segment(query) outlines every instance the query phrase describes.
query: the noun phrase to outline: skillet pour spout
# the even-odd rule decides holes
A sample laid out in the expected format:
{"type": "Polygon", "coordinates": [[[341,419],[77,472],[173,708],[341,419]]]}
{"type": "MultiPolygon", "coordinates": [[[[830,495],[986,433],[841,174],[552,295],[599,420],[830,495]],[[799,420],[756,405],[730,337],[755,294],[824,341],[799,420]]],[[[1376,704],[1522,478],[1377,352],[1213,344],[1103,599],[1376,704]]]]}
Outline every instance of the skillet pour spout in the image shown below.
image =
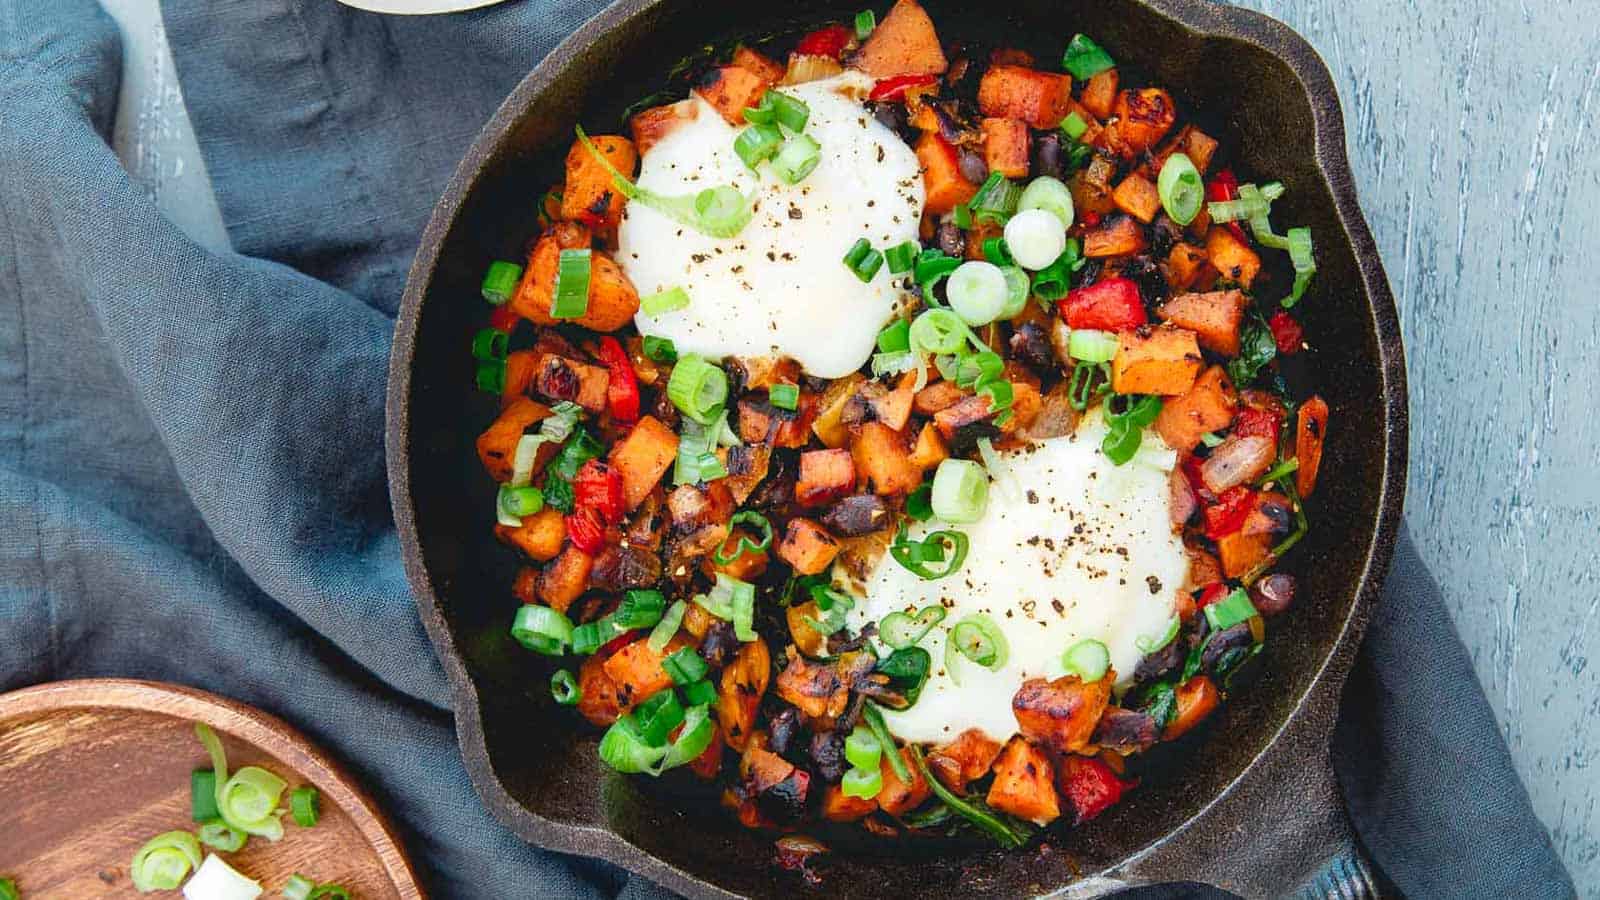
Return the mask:
{"type": "Polygon", "coordinates": [[[1040,59],[1056,59],[1074,31],[1092,34],[1120,63],[1176,90],[1180,101],[1209,117],[1243,165],[1285,182],[1284,219],[1309,225],[1317,236],[1320,292],[1302,308],[1314,350],[1318,389],[1333,410],[1314,530],[1284,562],[1299,584],[1285,639],[1268,643],[1262,681],[1226,706],[1215,725],[1174,746],[1182,755],[1095,821],[1016,852],[917,843],[837,847],[815,866],[820,886],[773,865],[773,837],[740,828],[706,796],[671,778],[645,783],[607,771],[596,754],[598,735],[577,726],[541,687],[548,674],[509,638],[505,592],[512,566],[481,521],[493,489],[479,474],[472,444],[494,401],[475,392],[461,355],[483,312],[470,302],[488,259],[516,258],[534,226],[528,211],[570,143],[574,123],[617,128],[627,103],[661,88],[674,62],[735,41],[795,34],[829,21],[850,21],[861,4],[805,2],[778,5],[709,0],[622,0],[580,28],[521,81],[468,151],[433,214],[412,269],[396,328],[387,399],[387,454],[392,500],[417,607],[452,683],[459,741],[476,788],[492,813],[534,846],[609,860],[692,897],[819,895],[862,898],[902,893],[909,884],[927,895],[1094,897],[1143,882],[1205,882],[1244,896],[1374,895],[1370,873],[1357,855],[1328,760],[1329,739],[1343,683],[1383,580],[1400,521],[1406,465],[1407,405],[1403,355],[1392,294],[1351,182],[1339,101],[1328,70],[1306,42],[1272,18],[1199,0],[1086,0],[964,4],[926,0],[945,40],[994,45],[1033,42],[1040,59]]]}

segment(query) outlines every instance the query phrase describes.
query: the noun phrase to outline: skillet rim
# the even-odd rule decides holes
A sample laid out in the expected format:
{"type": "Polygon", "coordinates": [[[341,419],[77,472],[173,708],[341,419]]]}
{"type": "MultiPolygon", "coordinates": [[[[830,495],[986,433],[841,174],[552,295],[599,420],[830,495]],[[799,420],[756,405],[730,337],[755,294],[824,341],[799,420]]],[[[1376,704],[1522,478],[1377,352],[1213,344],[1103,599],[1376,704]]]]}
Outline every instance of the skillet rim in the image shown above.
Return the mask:
{"type": "MultiPolygon", "coordinates": [[[[1180,841],[1219,804],[1247,788],[1289,742],[1286,733],[1310,729],[1319,742],[1331,732],[1333,716],[1319,711],[1318,703],[1337,703],[1373,607],[1378,600],[1401,525],[1408,452],[1408,392],[1398,313],[1376,244],[1360,208],[1346,150],[1342,105],[1327,65],[1307,41],[1285,23],[1256,11],[1200,0],[1124,0],[1164,17],[1197,36],[1234,39],[1267,52],[1295,74],[1313,115],[1313,158],[1334,202],[1334,212],[1348,239],[1375,332],[1382,419],[1382,466],[1377,495],[1377,519],[1355,579],[1355,597],[1334,642],[1291,709],[1240,772],[1182,823],[1099,872],[1083,872],[1080,883],[1124,869],[1180,841]]],[[[451,177],[421,236],[397,317],[388,373],[385,438],[390,497],[413,599],[449,681],[458,741],[472,785],[492,814],[526,842],[545,849],[603,859],[691,897],[739,897],[674,866],[599,825],[558,823],[530,810],[509,794],[493,771],[481,717],[480,695],[445,621],[439,598],[421,555],[409,467],[410,412],[408,403],[421,305],[429,291],[444,242],[489,161],[531,103],[588,47],[663,0],[617,0],[581,25],[525,75],[478,134],[451,177]]]]}

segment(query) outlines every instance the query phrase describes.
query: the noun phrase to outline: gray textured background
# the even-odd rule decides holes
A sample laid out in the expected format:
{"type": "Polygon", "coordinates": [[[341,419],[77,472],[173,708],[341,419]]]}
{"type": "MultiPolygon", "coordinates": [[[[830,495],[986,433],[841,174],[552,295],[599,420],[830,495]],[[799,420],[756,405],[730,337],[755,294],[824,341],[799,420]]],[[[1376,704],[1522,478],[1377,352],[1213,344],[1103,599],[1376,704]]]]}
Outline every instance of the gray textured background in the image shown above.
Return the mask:
{"type": "MultiPolygon", "coordinates": [[[[1424,556],[1444,584],[1450,605],[1534,802],[1581,891],[1600,898],[1600,746],[1600,665],[1588,665],[1600,652],[1600,444],[1600,305],[1591,254],[1600,249],[1600,174],[1592,142],[1600,140],[1600,4],[1590,0],[1245,0],[1245,5],[1286,21],[1317,46],[1340,86],[1357,184],[1398,298],[1407,343],[1413,414],[1408,518],[1424,556]]],[[[128,56],[116,141],[125,164],[178,224],[207,246],[226,246],[226,237],[183,108],[154,0],[102,0],[123,25],[128,56]]]]}

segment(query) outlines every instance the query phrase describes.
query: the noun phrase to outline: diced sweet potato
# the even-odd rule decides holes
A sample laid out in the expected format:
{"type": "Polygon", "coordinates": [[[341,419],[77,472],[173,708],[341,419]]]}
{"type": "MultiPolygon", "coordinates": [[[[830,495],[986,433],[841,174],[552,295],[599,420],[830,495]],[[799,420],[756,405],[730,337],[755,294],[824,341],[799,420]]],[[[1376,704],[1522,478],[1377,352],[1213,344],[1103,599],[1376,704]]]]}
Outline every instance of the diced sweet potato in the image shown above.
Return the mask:
{"type": "Polygon", "coordinates": [[[1240,343],[1240,326],[1248,300],[1241,290],[1228,290],[1203,293],[1190,293],[1174,296],[1159,308],[1158,313],[1166,322],[1194,332],[1200,346],[1229,357],[1238,355],[1240,343]]]}
{"type": "Polygon", "coordinates": [[[824,791],[822,801],[822,814],[825,819],[836,822],[853,822],[863,818],[878,808],[875,800],[846,796],[838,784],[829,784],[824,791]]]}
{"type": "Polygon", "coordinates": [[[516,446],[529,427],[550,415],[549,407],[525,397],[517,396],[508,402],[497,419],[477,439],[476,448],[481,462],[486,471],[495,481],[503,483],[511,480],[516,446]]]}
{"type": "Polygon", "coordinates": [[[939,381],[928,385],[915,394],[913,405],[914,411],[921,415],[931,416],[953,405],[970,394],[954,382],[948,381],[939,381]]]}
{"type": "Polygon", "coordinates": [[[719,701],[716,707],[719,727],[728,745],[741,753],[748,747],[761,699],[769,685],[771,664],[769,651],[763,639],[741,644],[733,659],[723,671],[719,683],[719,701]]]}
{"type": "Polygon", "coordinates": [[[1131,173],[1113,190],[1113,202],[1122,210],[1145,224],[1149,224],[1162,209],[1159,193],[1155,184],[1137,173],[1131,173]]]}
{"type": "Polygon", "coordinates": [[[570,606],[585,591],[593,562],[592,556],[569,544],[542,572],[538,584],[538,593],[545,603],[558,611],[565,613],[570,606]]]}
{"type": "MultiPolygon", "coordinates": [[[[539,571],[531,566],[521,566],[518,571],[513,582],[512,593],[524,604],[534,604],[538,602],[537,591],[537,582],[539,571]]],[[[496,529],[497,538],[504,540],[503,532],[511,530],[497,524],[496,529]]]]}
{"type": "Polygon", "coordinates": [[[999,172],[1009,178],[1024,178],[1029,174],[1031,139],[1027,123],[1016,118],[983,118],[981,125],[984,141],[985,161],[990,172],[999,172]]]}
{"type": "MultiPolygon", "coordinates": [[[[617,189],[610,171],[579,141],[575,141],[566,156],[561,215],[565,219],[581,221],[589,225],[607,241],[614,242],[625,200],[617,189]]],[[[633,143],[625,137],[613,135],[595,135],[590,138],[595,147],[614,168],[625,176],[632,176],[638,158],[633,143]]]]}
{"type": "Polygon", "coordinates": [[[975,395],[964,395],[957,403],[940,411],[934,415],[933,422],[942,438],[950,442],[962,428],[989,419],[992,415],[988,398],[975,395]]]}
{"type": "Polygon", "coordinates": [[[776,551],[777,555],[791,566],[796,574],[805,575],[817,574],[826,570],[839,553],[839,543],[824,527],[809,519],[798,517],[788,520],[776,551]]]}
{"type": "Polygon", "coordinates": [[[908,493],[920,485],[922,478],[920,469],[912,463],[903,435],[881,422],[868,422],[861,425],[851,444],[851,454],[856,470],[878,495],[891,496],[908,493]]]}
{"type": "Polygon", "coordinates": [[[829,448],[842,448],[849,439],[849,432],[842,420],[844,408],[866,378],[859,373],[852,373],[846,377],[833,381],[818,402],[818,412],[811,428],[819,440],[829,448]]]}
{"type": "Polygon", "coordinates": [[[1097,155],[1092,158],[1087,166],[1069,179],[1068,185],[1073,198],[1075,211],[1080,218],[1089,213],[1103,216],[1115,210],[1110,179],[1115,175],[1116,165],[1110,160],[1097,155]]]}
{"type": "Polygon", "coordinates": [[[947,70],[948,64],[931,18],[916,0],[898,0],[878,24],[852,60],[853,65],[877,79],[907,74],[942,74],[947,70]]]}
{"type": "Polygon", "coordinates": [[[803,506],[815,506],[823,504],[853,492],[856,484],[856,472],[851,453],[844,449],[806,451],[800,455],[798,480],[795,489],[796,500],[803,506]]]}
{"type": "Polygon", "coordinates": [[[1117,352],[1112,362],[1112,388],[1122,394],[1154,394],[1166,396],[1178,396],[1187,393],[1194,383],[1202,365],[1202,358],[1194,332],[1164,324],[1160,326],[1142,326],[1136,329],[1119,332],[1117,352]]]}
{"type": "Polygon", "coordinates": [[[915,764],[908,749],[890,747],[884,749],[880,763],[882,779],[882,788],[875,799],[880,809],[889,815],[898,816],[910,811],[921,805],[931,795],[931,789],[915,764]],[[902,781],[895,773],[887,757],[890,752],[899,752],[912,779],[909,783],[902,781]]]}
{"type": "Polygon", "coordinates": [[[978,100],[980,110],[985,116],[1018,119],[1037,129],[1052,129],[1057,127],[1069,112],[1072,104],[1070,76],[1010,65],[994,65],[983,74],[979,85],[978,100]]]}
{"type": "Polygon", "coordinates": [[[1259,255],[1240,240],[1226,227],[1214,226],[1206,234],[1206,249],[1210,263],[1218,271],[1221,279],[1249,289],[1260,269],[1261,263],[1259,255]]]}
{"type": "Polygon", "coordinates": [[[502,408],[509,405],[515,398],[526,393],[536,373],[541,354],[535,350],[529,349],[510,352],[506,360],[505,383],[502,392],[502,408]]]}
{"type": "Polygon", "coordinates": [[[1163,733],[1163,740],[1173,740],[1193,729],[1216,709],[1220,700],[1220,695],[1214,683],[1206,675],[1197,675],[1175,688],[1177,707],[1175,715],[1168,723],[1163,733]]]}
{"type": "Polygon", "coordinates": [[[1174,292],[1184,291],[1196,286],[1203,274],[1209,267],[1209,259],[1204,249],[1182,241],[1174,244],[1167,258],[1168,281],[1174,292]]]}
{"type": "MultiPolygon", "coordinates": [[[[710,744],[702,754],[689,764],[689,768],[697,777],[707,781],[714,780],[720,770],[723,756],[724,743],[721,737],[720,730],[713,724],[713,736],[710,744]]],[[[671,737],[675,739],[681,731],[681,725],[671,737]]]]}
{"type": "Polygon", "coordinates": [[[1119,87],[1119,76],[1117,68],[1111,68],[1093,76],[1086,82],[1079,99],[1083,106],[1098,119],[1105,120],[1111,116],[1119,87]]]}
{"type": "Polygon", "coordinates": [[[497,526],[496,530],[504,539],[536,561],[545,562],[552,560],[559,554],[566,535],[566,530],[562,514],[552,507],[545,507],[532,516],[524,516],[520,527],[497,526]]]}
{"type": "Polygon", "coordinates": [[[1329,413],[1328,404],[1318,395],[1314,395],[1303,404],[1298,412],[1296,436],[1296,456],[1299,465],[1296,474],[1296,489],[1301,498],[1307,497],[1314,491],[1320,467],[1329,413]]]}
{"type": "Polygon", "coordinates": [[[532,385],[534,390],[542,396],[558,401],[571,401],[591,412],[601,412],[606,408],[610,374],[606,368],[582,362],[555,354],[546,354],[541,360],[532,385]]]}
{"type": "Polygon", "coordinates": [[[919,433],[910,455],[910,463],[924,473],[949,457],[948,447],[940,436],[937,426],[930,422],[925,424],[919,433]]]}
{"type": "Polygon", "coordinates": [[[1133,218],[1123,215],[1106,217],[1097,225],[1086,231],[1083,237],[1083,254],[1089,258],[1100,258],[1135,255],[1143,251],[1147,244],[1143,230],[1133,218]]]}
{"type": "Polygon", "coordinates": [[[655,487],[665,473],[674,463],[678,446],[678,436],[655,417],[645,415],[613,448],[609,456],[610,464],[622,477],[625,506],[630,511],[638,507],[655,487]]]}
{"type": "Polygon", "coordinates": [[[643,155],[657,143],[685,123],[697,119],[699,106],[691,99],[650,108],[636,114],[630,119],[629,125],[638,154],[643,155]]]}
{"type": "Polygon", "coordinates": [[[536,243],[517,291],[509,303],[514,312],[536,324],[548,326],[567,321],[600,332],[614,331],[631,322],[638,309],[639,298],[636,290],[621,268],[608,256],[598,251],[592,251],[587,308],[583,315],[572,319],[557,320],[550,315],[556,282],[561,249],[582,249],[578,246],[567,246],[554,235],[546,235],[536,243]]]}
{"type": "Polygon", "coordinates": [[[980,728],[970,728],[963,732],[953,741],[928,753],[927,762],[930,771],[947,787],[959,794],[965,793],[968,784],[988,774],[1002,748],[1000,743],[989,738],[980,728]]]}
{"type": "Polygon", "coordinates": [[[652,695],[671,686],[674,682],[661,665],[665,657],[686,644],[681,638],[676,638],[660,652],[649,645],[647,636],[636,640],[623,646],[605,661],[604,668],[606,674],[616,686],[619,703],[624,710],[629,710],[652,695]]]}
{"type": "Polygon", "coordinates": [[[935,131],[922,133],[914,146],[923,176],[925,187],[925,212],[932,215],[947,214],[957,206],[971,200],[978,190],[978,186],[964,177],[960,170],[956,148],[935,131]]]}
{"type": "Polygon", "coordinates": [[[744,356],[734,358],[730,365],[735,366],[743,373],[743,383],[746,391],[766,390],[775,385],[782,384],[795,384],[799,381],[800,369],[798,362],[791,358],[768,355],[744,356]]]}
{"type": "Polygon", "coordinates": [[[743,505],[770,472],[771,448],[761,444],[746,444],[718,450],[719,457],[728,473],[721,481],[728,489],[735,506],[743,505]]]}
{"type": "Polygon", "coordinates": [[[1230,578],[1239,578],[1269,557],[1272,540],[1271,535],[1261,534],[1246,534],[1243,530],[1223,536],[1216,541],[1219,557],[1224,574],[1230,578]]]}
{"type": "Polygon", "coordinates": [[[595,726],[606,727],[614,723],[622,711],[616,684],[605,671],[604,665],[606,661],[599,656],[589,656],[580,666],[578,676],[580,695],[577,705],[577,711],[595,726]]]}
{"type": "Polygon", "coordinates": [[[1225,428],[1232,422],[1237,406],[1237,396],[1222,366],[1212,366],[1198,376],[1190,390],[1180,397],[1168,397],[1153,425],[1168,446],[1180,452],[1190,452],[1199,443],[1202,435],[1225,428]]]}
{"type": "Polygon", "coordinates": [[[1028,429],[1039,415],[1042,408],[1043,399],[1036,384],[1028,381],[1017,381],[1012,381],[1013,397],[1009,418],[999,425],[1001,432],[1008,435],[1028,429]]]}
{"type": "Polygon", "coordinates": [[[727,122],[737,127],[744,126],[743,109],[758,106],[762,96],[776,79],[765,79],[758,73],[738,65],[728,65],[709,70],[694,91],[715,109],[727,122]]]}
{"type": "Polygon", "coordinates": [[[785,611],[786,621],[793,643],[800,652],[810,657],[826,656],[826,637],[806,621],[807,617],[820,622],[823,616],[816,602],[808,600],[802,603],[792,603],[785,611]]]}
{"type": "Polygon", "coordinates": [[[1020,737],[1014,737],[1000,754],[994,765],[994,779],[986,798],[988,806],[1042,826],[1059,817],[1060,810],[1054,782],[1054,770],[1045,754],[1020,737]]]}
{"type": "Polygon", "coordinates": [[[746,46],[739,46],[731,58],[732,64],[744,68],[770,83],[778,81],[785,75],[786,67],[762,53],[746,46]]]}
{"type": "Polygon", "coordinates": [[[792,646],[788,650],[789,662],[777,678],[775,690],[779,698],[798,709],[812,719],[839,717],[844,712],[849,700],[850,686],[841,680],[838,670],[830,664],[809,661],[792,646]]]}
{"type": "Polygon", "coordinates": [[[1053,681],[1037,678],[1026,680],[1013,697],[1012,708],[1024,737],[1059,753],[1075,753],[1086,747],[1109,700],[1114,674],[1109,672],[1098,682],[1085,683],[1076,676],[1068,675],[1053,681]]]}
{"type": "Polygon", "coordinates": [[[1176,119],[1176,105],[1171,95],[1162,88],[1147,87],[1142,89],[1129,89],[1120,91],[1110,113],[1116,118],[1107,128],[1105,141],[1109,149],[1127,159],[1132,159],[1156,145],[1172,127],[1176,119]]]}
{"type": "Polygon", "coordinates": [[[1145,168],[1153,178],[1173,153],[1184,153],[1201,173],[1205,173],[1218,146],[1218,142],[1192,125],[1186,125],[1159,147],[1145,168]]]}

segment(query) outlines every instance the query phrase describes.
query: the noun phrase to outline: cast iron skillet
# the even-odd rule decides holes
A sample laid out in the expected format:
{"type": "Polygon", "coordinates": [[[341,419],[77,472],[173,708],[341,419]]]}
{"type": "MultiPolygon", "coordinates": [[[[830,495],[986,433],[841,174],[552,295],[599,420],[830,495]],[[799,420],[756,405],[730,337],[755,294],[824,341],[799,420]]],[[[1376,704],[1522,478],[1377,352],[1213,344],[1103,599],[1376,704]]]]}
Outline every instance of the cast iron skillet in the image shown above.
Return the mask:
{"type": "MultiPolygon", "coordinates": [[[[1280,895],[1308,882],[1351,838],[1328,764],[1328,740],[1344,680],[1392,553],[1404,489],[1407,428],[1403,355],[1392,295],[1350,181],[1338,95],[1324,65],[1307,43],[1274,19],[1197,0],[968,3],[927,1],[943,39],[1002,40],[1055,60],[1072,32],[1085,31],[1221,129],[1225,149],[1248,170],[1283,180],[1290,190],[1274,209],[1279,223],[1310,224],[1317,239],[1320,284],[1304,307],[1315,385],[1333,409],[1312,535],[1286,562],[1302,584],[1295,610],[1274,624],[1262,679],[1181,750],[1187,762],[1155,777],[1102,817],[1041,849],[920,852],[914,846],[832,857],[817,888],[772,865],[772,838],[739,828],[709,797],[674,795],[672,786],[617,777],[598,762],[595,734],[549,698],[548,667],[508,638],[514,560],[489,533],[493,488],[476,463],[472,440],[494,415],[494,400],[474,392],[466,347],[487,314],[476,287],[488,260],[519,257],[533,230],[533,203],[558,171],[579,113],[592,132],[616,129],[624,106],[661,87],[671,64],[717,41],[794,32],[851,16],[861,1],[779,4],[725,0],[622,0],[582,27],[528,75],[489,122],[455,173],[422,238],[397,323],[388,392],[387,449],[393,507],[418,608],[451,680],[461,748],[476,788],[492,812],[531,844],[610,860],[691,896],[775,895],[806,891],[844,896],[894,896],[913,884],[918,893],[1098,895],[1132,883],[1199,880],[1251,896],[1280,895]]],[[[1367,889],[1359,863],[1344,889],[1367,889]]]]}

